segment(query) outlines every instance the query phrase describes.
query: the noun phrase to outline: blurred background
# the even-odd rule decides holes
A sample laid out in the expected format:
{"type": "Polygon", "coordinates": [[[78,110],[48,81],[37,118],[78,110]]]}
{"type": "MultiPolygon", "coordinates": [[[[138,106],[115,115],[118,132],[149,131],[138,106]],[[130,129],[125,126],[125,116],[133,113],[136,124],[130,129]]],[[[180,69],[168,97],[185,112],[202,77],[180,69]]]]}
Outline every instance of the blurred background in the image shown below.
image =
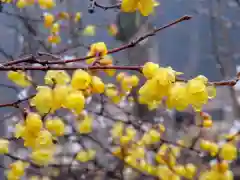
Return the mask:
{"type": "MultiPolygon", "coordinates": [[[[211,81],[215,81],[231,79],[235,77],[237,71],[240,71],[240,37],[239,33],[240,29],[240,0],[159,0],[160,6],[157,7],[153,16],[147,18],[142,16],[138,13],[120,13],[118,9],[111,9],[105,10],[98,7],[88,0],[56,0],[57,8],[51,11],[46,11],[42,10],[36,5],[22,9],[18,9],[14,4],[2,4],[0,15],[0,61],[4,62],[31,54],[36,55],[40,52],[52,53],[66,59],[85,56],[91,43],[99,41],[104,41],[107,45],[109,49],[131,41],[149,31],[155,27],[159,27],[187,14],[193,16],[192,20],[178,24],[175,26],[161,32],[152,38],[148,39],[133,48],[113,55],[116,64],[128,65],[141,64],[147,61],[151,61],[156,62],[163,66],[171,66],[178,71],[184,72],[186,78],[190,78],[200,74],[205,75],[211,81]],[[51,46],[46,40],[49,33],[43,26],[43,14],[49,12],[56,14],[63,11],[73,14],[77,12],[82,12],[82,17],[79,23],[75,24],[69,21],[61,23],[61,37],[62,41],[59,45],[51,46]],[[87,25],[93,25],[97,28],[95,36],[84,36],[81,32],[87,25]],[[116,26],[118,31],[115,36],[109,34],[109,27],[113,25],[116,26]],[[89,14],[89,10],[94,12],[89,14]]],[[[214,129],[216,133],[230,131],[228,130],[237,131],[240,125],[238,123],[240,119],[240,84],[235,87],[221,87],[217,89],[217,97],[204,107],[204,110],[210,113],[215,123],[214,129]]],[[[0,79],[0,102],[3,103],[13,101],[27,93],[26,89],[22,91],[8,82],[5,73],[1,72],[0,79]]],[[[0,109],[1,117],[4,119],[14,114],[15,109],[9,108],[0,109]]],[[[176,121],[182,121],[186,116],[179,112],[168,112],[171,117],[176,121]]],[[[109,6],[119,3],[117,0],[97,0],[98,5],[109,6]]],[[[2,136],[9,131],[7,121],[1,121],[2,124],[0,132],[2,136]]],[[[42,76],[40,72],[34,72],[34,76],[40,80],[42,76]]],[[[49,58],[47,55],[41,58],[49,58]]]]}

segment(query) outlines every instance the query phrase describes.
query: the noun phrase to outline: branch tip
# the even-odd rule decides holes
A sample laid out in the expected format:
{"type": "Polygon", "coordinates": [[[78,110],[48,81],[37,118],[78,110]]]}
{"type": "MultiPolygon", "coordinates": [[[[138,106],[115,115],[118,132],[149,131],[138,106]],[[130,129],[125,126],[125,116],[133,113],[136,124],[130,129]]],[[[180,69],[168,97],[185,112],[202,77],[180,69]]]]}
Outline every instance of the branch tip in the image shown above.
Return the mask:
{"type": "Polygon", "coordinates": [[[192,16],[186,15],[182,17],[182,20],[188,20],[192,19],[192,16]]]}

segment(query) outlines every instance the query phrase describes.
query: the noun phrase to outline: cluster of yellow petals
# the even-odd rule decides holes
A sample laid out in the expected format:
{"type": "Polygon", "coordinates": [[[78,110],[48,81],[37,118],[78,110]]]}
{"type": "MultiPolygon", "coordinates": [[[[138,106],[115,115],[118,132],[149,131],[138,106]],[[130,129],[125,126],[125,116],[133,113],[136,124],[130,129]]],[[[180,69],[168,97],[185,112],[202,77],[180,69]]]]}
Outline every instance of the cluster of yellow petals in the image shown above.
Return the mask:
{"type": "Polygon", "coordinates": [[[26,73],[22,71],[9,71],[7,75],[8,75],[8,79],[9,79],[17,85],[21,87],[27,87],[31,85],[31,80],[30,82],[31,78],[27,75],[26,74],[26,73]]]}
{"type": "MultiPolygon", "coordinates": [[[[58,44],[61,42],[61,38],[59,34],[60,26],[58,21],[61,20],[67,20],[72,19],[75,24],[79,22],[82,16],[81,12],[76,12],[75,15],[71,15],[71,16],[66,12],[61,12],[57,13],[56,17],[50,13],[44,14],[44,26],[48,29],[50,29],[50,34],[47,39],[47,41],[51,44],[58,44]]],[[[123,0],[121,4],[121,10],[124,12],[133,12],[137,10],[138,9],[143,16],[147,16],[153,13],[154,11],[154,7],[159,5],[159,3],[155,0],[123,0]]],[[[34,5],[34,4],[38,4],[41,9],[46,10],[50,10],[57,6],[55,0],[17,0],[15,5],[19,8],[23,8],[34,5]]],[[[96,28],[95,26],[90,24],[86,26],[83,30],[83,35],[86,36],[94,36],[96,33],[96,28]]],[[[115,25],[110,25],[108,28],[109,34],[114,36],[116,35],[118,30],[117,29],[115,25]]],[[[1,0],[1,2],[6,3],[10,3],[13,1],[11,0],[1,0]]]]}
{"type": "Polygon", "coordinates": [[[78,122],[78,129],[79,133],[83,134],[87,134],[92,132],[93,126],[93,118],[92,116],[87,114],[88,115],[85,115],[83,120],[80,120],[80,122],[78,122]]]}
{"type": "MultiPolygon", "coordinates": [[[[87,25],[83,30],[83,35],[86,36],[94,36],[96,33],[96,27],[93,25],[87,25]]],[[[76,15],[74,20],[76,21],[80,21],[79,20],[77,20],[81,18],[78,18],[76,15]]]]}
{"type": "Polygon", "coordinates": [[[33,161],[37,164],[42,165],[46,165],[52,161],[55,150],[55,147],[53,141],[55,137],[56,136],[60,136],[64,135],[64,132],[65,126],[62,120],[58,118],[47,119],[44,125],[40,115],[36,113],[30,112],[29,111],[26,118],[24,123],[18,123],[15,128],[15,137],[18,138],[22,138],[24,141],[24,146],[28,147],[32,149],[32,152],[30,156],[33,161]]]}
{"type": "Polygon", "coordinates": [[[196,124],[198,125],[205,128],[209,128],[212,127],[213,123],[211,116],[207,113],[205,112],[200,112],[199,114],[202,119],[201,123],[200,124],[196,124]]]}
{"type": "Polygon", "coordinates": [[[6,3],[11,3],[13,1],[11,0],[1,0],[1,2],[6,3]]]}
{"type": "Polygon", "coordinates": [[[151,109],[157,108],[159,104],[161,104],[165,98],[167,107],[171,109],[174,108],[181,111],[185,109],[190,105],[197,111],[200,111],[203,105],[207,103],[209,98],[210,99],[216,96],[215,87],[211,85],[208,85],[208,81],[206,77],[200,75],[195,78],[190,80],[186,82],[177,82],[175,77],[181,73],[175,71],[170,67],[165,68],[151,62],[147,62],[143,67],[142,71],[147,80],[145,84],[139,89],[139,102],[147,105],[151,109]]]}
{"type": "Polygon", "coordinates": [[[59,12],[56,16],[56,19],[61,20],[66,20],[70,19],[70,15],[66,12],[62,11],[63,12],[59,12]]]}
{"type": "Polygon", "coordinates": [[[154,176],[164,180],[174,179],[179,179],[179,180],[183,177],[188,179],[192,179],[196,175],[197,169],[195,165],[190,163],[183,165],[177,163],[177,158],[180,156],[181,148],[177,146],[166,143],[161,144],[155,156],[157,164],[154,164],[148,161],[146,154],[148,148],[152,146],[161,142],[161,134],[165,132],[165,127],[161,124],[157,125],[157,126],[146,131],[144,135],[140,137],[136,134],[140,133],[134,128],[130,126],[126,126],[120,122],[116,122],[111,130],[111,134],[115,143],[120,143],[120,148],[119,146],[113,149],[113,154],[117,157],[124,160],[128,164],[136,169],[140,170],[140,171],[154,176]]]}
{"type": "Polygon", "coordinates": [[[138,76],[134,75],[130,75],[126,73],[120,72],[120,73],[116,75],[116,79],[117,85],[110,83],[106,85],[105,90],[105,94],[113,103],[117,104],[127,96],[130,103],[132,97],[128,96],[132,89],[138,86],[139,82],[139,80],[138,76]]]}
{"type": "Polygon", "coordinates": [[[124,12],[133,12],[137,10],[139,10],[142,15],[144,16],[148,16],[154,12],[154,7],[159,5],[159,3],[157,1],[153,0],[123,0],[121,6],[121,10],[124,12]]]}
{"type": "Polygon", "coordinates": [[[46,129],[53,134],[57,136],[63,136],[65,131],[65,125],[63,121],[64,120],[62,120],[58,117],[53,117],[55,118],[48,119],[46,120],[45,125],[46,129]]]}
{"type": "MultiPolygon", "coordinates": [[[[59,12],[58,14],[54,15],[50,13],[45,13],[44,16],[44,27],[50,30],[50,34],[47,39],[50,44],[59,44],[61,42],[60,31],[61,28],[60,23],[61,21],[68,20],[70,19],[70,15],[66,12],[59,12]]],[[[73,21],[76,23],[80,21],[81,17],[81,12],[76,12],[75,16],[73,17],[73,21]]],[[[90,29],[87,31],[91,31],[90,29]]]]}
{"type": "Polygon", "coordinates": [[[87,162],[94,159],[96,154],[96,151],[92,149],[87,149],[89,150],[82,150],[78,152],[76,156],[76,160],[78,160],[78,161],[83,163],[86,162],[87,162]]]}
{"type": "MultiPolygon", "coordinates": [[[[58,109],[62,108],[66,108],[72,110],[75,114],[80,114],[84,108],[85,104],[85,98],[92,94],[100,94],[105,92],[105,86],[103,82],[100,77],[92,75],[88,72],[84,70],[78,69],[73,74],[71,78],[66,72],[61,70],[57,71],[49,70],[46,74],[44,79],[46,85],[36,87],[37,93],[30,101],[31,106],[34,106],[41,115],[54,112],[58,109]]],[[[11,75],[11,71],[8,76],[13,81],[17,84],[28,85],[24,80],[25,75],[20,74],[20,78],[11,75]]]]}
{"type": "Polygon", "coordinates": [[[56,6],[56,4],[55,0],[38,0],[38,2],[39,6],[43,9],[51,9],[56,6]]]}
{"type": "Polygon", "coordinates": [[[81,18],[82,14],[81,12],[77,12],[75,15],[74,20],[75,23],[79,22],[81,18]]]}
{"type": "Polygon", "coordinates": [[[90,49],[88,53],[87,52],[87,56],[91,57],[92,56],[94,57],[92,58],[88,58],[86,61],[87,64],[91,64],[97,59],[95,58],[100,58],[105,56],[105,54],[106,56],[108,52],[106,44],[103,42],[99,42],[92,44],[90,47],[90,49]]]}
{"type": "Polygon", "coordinates": [[[199,176],[199,180],[206,180],[213,179],[222,180],[220,179],[229,180],[233,180],[234,178],[233,173],[230,169],[229,171],[229,165],[227,161],[220,161],[222,162],[218,162],[212,165],[210,170],[209,170],[202,172],[201,173],[200,178],[199,176]]]}
{"type": "MultiPolygon", "coordinates": [[[[36,0],[38,1],[34,0],[17,0],[16,2],[16,6],[19,8],[24,8],[28,6],[34,5],[35,1],[38,4],[41,9],[51,9],[55,7],[56,5],[55,1],[53,0],[36,0]]],[[[12,0],[3,0],[2,2],[8,3],[12,2],[12,0]]]]}
{"type": "Polygon", "coordinates": [[[118,32],[118,28],[116,24],[110,24],[108,27],[108,33],[112,36],[116,36],[118,32]]]}
{"type": "Polygon", "coordinates": [[[232,161],[236,159],[237,157],[238,151],[234,142],[227,142],[220,146],[217,144],[216,143],[205,140],[202,140],[200,144],[201,149],[202,149],[209,152],[212,156],[216,156],[219,153],[220,158],[224,159],[222,160],[232,161]]]}
{"type": "Polygon", "coordinates": [[[6,139],[0,139],[0,154],[5,154],[9,152],[9,141],[6,139]]]}
{"type": "Polygon", "coordinates": [[[6,176],[8,180],[20,180],[22,176],[23,176],[25,172],[25,168],[29,167],[28,166],[28,164],[19,160],[17,161],[16,161],[10,164],[10,168],[9,169],[6,173],[6,176]]]}

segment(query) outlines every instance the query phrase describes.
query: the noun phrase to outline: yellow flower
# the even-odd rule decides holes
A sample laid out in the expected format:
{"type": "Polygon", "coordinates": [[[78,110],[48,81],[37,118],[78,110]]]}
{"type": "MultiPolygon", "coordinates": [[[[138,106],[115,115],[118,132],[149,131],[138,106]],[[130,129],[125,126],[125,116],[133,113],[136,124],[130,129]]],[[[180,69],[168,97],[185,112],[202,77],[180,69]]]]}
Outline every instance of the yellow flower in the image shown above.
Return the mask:
{"type": "MultiPolygon", "coordinates": [[[[37,134],[42,129],[43,125],[40,115],[36,113],[31,112],[29,113],[28,114],[26,118],[26,130],[34,134],[37,134]]],[[[22,128],[20,125],[17,126],[23,130],[23,126],[22,128]]]]}
{"type": "Polygon", "coordinates": [[[47,71],[47,72],[44,78],[45,82],[45,84],[51,85],[55,84],[60,85],[64,85],[70,82],[70,77],[66,71],[62,70],[51,70],[47,71]]]}
{"type": "Polygon", "coordinates": [[[58,23],[54,23],[51,28],[51,33],[55,34],[59,33],[60,28],[60,24],[58,23]]]}
{"type": "Polygon", "coordinates": [[[69,93],[71,89],[71,87],[70,86],[62,85],[57,85],[53,90],[53,106],[51,110],[53,110],[50,112],[53,112],[58,109],[62,107],[63,107],[64,104],[69,93]]]}
{"type": "Polygon", "coordinates": [[[97,33],[95,32],[96,30],[95,31],[96,27],[93,25],[88,25],[84,28],[83,33],[83,35],[88,36],[93,36],[97,33]]]}
{"type": "Polygon", "coordinates": [[[105,95],[111,98],[119,96],[118,95],[118,91],[115,85],[113,84],[107,84],[106,87],[105,91],[105,95]]]}
{"type": "Polygon", "coordinates": [[[179,83],[175,83],[170,89],[168,97],[166,103],[168,108],[175,108],[180,111],[184,110],[188,105],[188,98],[187,89],[185,85],[186,84],[179,83]]]}
{"type": "Polygon", "coordinates": [[[19,8],[24,8],[28,5],[27,4],[26,0],[18,0],[16,6],[19,8]]]}
{"type": "Polygon", "coordinates": [[[61,37],[60,36],[56,34],[53,34],[47,37],[49,38],[47,39],[49,43],[54,44],[59,44],[61,41],[61,37]]]}
{"type": "Polygon", "coordinates": [[[190,163],[186,165],[185,168],[186,172],[185,176],[189,179],[192,179],[195,174],[196,174],[196,170],[197,170],[196,166],[190,163]]]}
{"type": "Polygon", "coordinates": [[[53,139],[52,135],[49,131],[45,130],[42,130],[38,135],[38,137],[36,139],[36,147],[42,148],[51,147],[53,144],[53,139]]]}
{"type": "Polygon", "coordinates": [[[76,157],[77,160],[81,162],[86,162],[91,160],[94,159],[96,153],[97,152],[91,149],[90,149],[86,151],[82,151],[78,152],[78,153],[76,157]]]}
{"type": "Polygon", "coordinates": [[[137,10],[138,9],[143,16],[147,16],[154,12],[154,8],[156,5],[156,1],[154,0],[122,0],[121,9],[124,12],[133,12],[137,10]]]}
{"type": "Polygon", "coordinates": [[[73,110],[73,112],[77,114],[81,113],[85,105],[85,97],[84,97],[82,92],[80,91],[74,91],[68,94],[70,95],[67,96],[65,101],[63,105],[64,107],[69,109],[73,110]]]}
{"type": "Polygon", "coordinates": [[[108,33],[112,36],[116,36],[118,32],[118,28],[117,28],[116,24],[110,24],[108,28],[108,33]]]}
{"type": "Polygon", "coordinates": [[[10,164],[10,169],[11,171],[14,175],[19,177],[24,175],[24,172],[26,165],[25,163],[19,160],[20,161],[15,161],[14,163],[10,164]]]}
{"type": "Polygon", "coordinates": [[[92,92],[97,93],[103,93],[104,92],[104,88],[105,86],[101,79],[100,78],[96,76],[92,76],[92,83],[91,81],[92,92]]]}
{"type": "Polygon", "coordinates": [[[10,170],[6,172],[6,174],[7,180],[20,180],[20,177],[16,175],[11,171],[10,170]]]}
{"type": "Polygon", "coordinates": [[[78,12],[75,14],[74,21],[76,23],[80,21],[82,15],[81,12],[78,12]]]}
{"type": "MultiPolygon", "coordinates": [[[[103,42],[96,42],[98,43],[93,43],[90,47],[90,49],[88,53],[87,52],[87,57],[91,57],[92,57],[87,59],[86,62],[88,64],[92,64],[96,59],[96,57],[93,57],[91,56],[95,56],[100,57],[104,59],[107,57],[102,57],[108,54],[106,53],[108,52],[106,44],[103,42]]],[[[101,58],[100,63],[102,60],[101,58]]],[[[103,65],[102,63],[101,65],[103,65]]]]}
{"type": "Polygon", "coordinates": [[[59,20],[68,20],[70,17],[68,13],[66,12],[59,12],[57,16],[59,20]]]}
{"type": "Polygon", "coordinates": [[[226,143],[221,147],[220,152],[220,156],[222,159],[231,161],[236,159],[237,157],[237,152],[238,154],[237,150],[238,151],[235,145],[231,143],[226,143]]]}
{"type": "Polygon", "coordinates": [[[47,86],[38,86],[37,89],[37,94],[32,98],[30,102],[33,107],[34,105],[39,112],[39,113],[44,114],[50,112],[50,111],[53,106],[53,92],[51,88],[47,86]]]}
{"type": "Polygon", "coordinates": [[[121,122],[116,122],[113,126],[111,132],[111,136],[112,134],[113,138],[118,138],[122,136],[123,134],[124,124],[121,122]]]}
{"type": "Polygon", "coordinates": [[[72,87],[75,89],[83,90],[89,87],[89,86],[91,82],[91,77],[89,73],[83,70],[79,69],[77,70],[73,73],[73,74],[71,82],[72,87]]]}
{"type": "Polygon", "coordinates": [[[47,28],[49,28],[53,25],[55,18],[52,14],[48,13],[47,13],[45,14],[44,15],[44,26],[47,28]]]}
{"type": "Polygon", "coordinates": [[[51,119],[47,119],[45,123],[45,127],[51,132],[57,136],[62,136],[64,134],[65,126],[64,122],[59,118],[57,117],[51,119]]]}
{"type": "Polygon", "coordinates": [[[107,55],[108,52],[106,44],[103,42],[96,42],[98,43],[93,43],[90,48],[90,52],[92,52],[92,54],[100,56],[104,56],[107,55]]]}
{"type": "Polygon", "coordinates": [[[208,100],[208,93],[206,85],[207,81],[207,79],[205,77],[201,76],[197,76],[197,77],[193,79],[188,81],[187,86],[188,99],[190,104],[191,104],[196,111],[200,111],[202,107],[202,105],[206,104],[208,100]]]}
{"type": "Polygon", "coordinates": [[[13,1],[11,0],[1,0],[1,2],[6,3],[11,3],[13,1]]]}
{"type": "Polygon", "coordinates": [[[56,4],[54,0],[38,0],[38,2],[39,6],[43,9],[51,9],[56,6],[56,4]]]}
{"type": "Polygon", "coordinates": [[[148,79],[150,79],[154,77],[154,76],[158,70],[159,69],[159,65],[151,62],[146,62],[148,63],[145,63],[142,69],[143,75],[148,79]]]}
{"type": "Polygon", "coordinates": [[[84,120],[81,121],[78,125],[78,129],[81,134],[87,134],[92,132],[93,118],[91,115],[86,115],[84,119],[84,120]]]}
{"type": "Polygon", "coordinates": [[[8,147],[9,145],[9,141],[5,139],[0,139],[0,154],[3,154],[8,153],[9,149],[8,147]]]}
{"type": "Polygon", "coordinates": [[[24,145],[25,147],[29,147],[33,149],[36,147],[36,136],[35,135],[33,136],[30,132],[26,131],[25,130],[23,137],[22,137],[24,141],[24,145]]]}
{"type": "Polygon", "coordinates": [[[37,164],[40,165],[46,165],[50,163],[53,159],[54,151],[51,149],[38,149],[40,150],[33,151],[31,155],[32,160],[37,164]]]}
{"type": "Polygon", "coordinates": [[[28,81],[32,79],[26,75],[25,72],[21,71],[9,71],[8,74],[7,73],[9,79],[19,86],[24,87],[30,86],[32,84],[30,83],[32,82],[28,81]]]}
{"type": "Polygon", "coordinates": [[[150,63],[144,65],[143,70],[144,75],[145,73],[145,77],[150,78],[139,90],[139,103],[149,105],[149,108],[155,108],[161,103],[162,99],[168,95],[170,90],[175,82],[175,79],[176,73],[173,69],[169,67],[165,68],[161,67],[162,68],[158,68],[158,66],[150,63]]]}
{"type": "Polygon", "coordinates": [[[139,82],[139,78],[135,75],[131,75],[133,76],[124,76],[121,81],[121,87],[122,91],[127,92],[131,90],[133,86],[134,87],[135,87],[137,86],[139,82]]]}

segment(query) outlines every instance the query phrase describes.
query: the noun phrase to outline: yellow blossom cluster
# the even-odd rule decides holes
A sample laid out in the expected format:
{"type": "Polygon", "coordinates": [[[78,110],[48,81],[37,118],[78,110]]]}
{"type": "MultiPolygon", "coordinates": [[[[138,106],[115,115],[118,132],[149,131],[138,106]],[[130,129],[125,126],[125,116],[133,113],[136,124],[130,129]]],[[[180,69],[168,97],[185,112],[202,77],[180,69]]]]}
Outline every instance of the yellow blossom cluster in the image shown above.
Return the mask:
{"type": "Polygon", "coordinates": [[[93,160],[96,154],[96,151],[92,149],[87,149],[89,150],[82,150],[78,152],[76,156],[76,160],[78,160],[78,161],[83,163],[85,162],[89,162],[87,161],[93,160]]]}
{"type": "Polygon", "coordinates": [[[228,180],[232,180],[234,179],[233,174],[231,170],[229,170],[229,165],[227,161],[220,161],[222,162],[218,162],[211,166],[211,169],[206,171],[202,172],[199,178],[199,180],[218,179],[216,180],[221,179],[228,180]]]}
{"type": "Polygon", "coordinates": [[[179,146],[166,143],[161,144],[155,156],[156,164],[154,164],[148,161],[146,154],[149,148],[161,142],[161,137],[165,130],[165,127],[161,124],[157,125],[156,127],[152,128],[147,131],[139,138],[138,134],[139,132],[135,128],[131,127],[126,127],[123,123],[119,122],[113,126],[111,133],[115,143],[119,143],[120,146],[114,148],[113,153],[115,156],[123,160],[132,167],[146,173],[164,180],[175,179],[180,179],[182,176],[188,179],[192,179],[196,173],[196,166],[190,163],[183,165],[177,163],[177,159],[180,155],[181,149],[179,146]]]}
{"type": "MultiPolygon", "coordinates": [[[[48,70],[44,78],[45,82],[45,85],[39,86],[36,88],[37,92],[35,96],[30,100],[30,104],[35,107],[40,114],[45,114],[50,112],[54,112],[60,108],[66,108],[71,110],[77,114],[81,113],[85,105],[85,99],[92,94],[100,94],[105,92],[105,86],[103,82],[100,77],[94,75],[91,71],[86,71],[81,69],[77,69],[73,74],[71,78],[66,71],[62,70],[48,70]]],[[[8,71],[8,78],[16,84],[20,86],[25,87],[31,85],[30,77],[27,76],[24,72],[20,71],[8,71]]],[[[98,51],[102,44],[105,48],[104,43],[96,43],[96,46],[93,45],[96,49],[93,48],[93,50],[98,51]]],[[[100,63],[105,63],[109,60],[100,60],[100,63]]],[[[106,49],[100,49],[100,53],[104,50],[106,55],[107,49],[106,49]]]]}
{"type": "Polygon", "coordinates": [[[209,98],[210,99],[216,96],[215,90],[216,91],[214,86],[208,85],[208,79],[205,77],[200,75],[195,78],[190,80],[186,82],[181,82],[177,81],[176,76],[181,73],[175,71],[170,67],[165,68],[151,62],[147,62],[142,69],[143,74],[147,80],[143,86],[139,90],[139,102],[142,104],[146,104],[151,109],[157,108],[159,104],[163,103],[163,99],[165,99],[166,105],[169,109],[174,108],[180,111],[186,109],[190,104],[196,111],[200,111],[203,105],[207,103],[209,98]]]}
{"type": "MultiPolygon", "coordinates": [[[[60,31],[61,27],[60,22],[64,20],[70,20],[74,22],[74,23],[78,23],[80,20],[82,16],[81,12],[77,12],[73,15],[69,15],[69,13],[63,11],[58,13],[54,15],[49,12],[45,12],[45,14],[43,14],[44,19],[44,23],[43,23],[45,28],[49,29],[50,33],[47,39],[47,41],[51,44],[59,44],[61,41],[60,31]]],[[[160,4],[155,0],[123,0],[121,4],[121,10],[124,12],[133,12],[137,10],[138,9],[143,16],[148,16],[154,12],[154,7],[158,6],[160,4]]],[[[17,0],[13,2],[17,5],[15,6],[21,9],[30,6],[37,4],[41,9],[45,10],[49,10],[49,11],[56,7],[56,1],[54,0],[17,0]]],[[[85,36],[94,36],[96,33],[96,29],[95,25],[88,24],[83,30],[83,33],[81,33],[85,36]]],[[[117,34],[118,30],[116,26],[117,25],[112,24],[111,25],[107,27],[109,34],[114,36],[117,34]]],[[[1,0],[1,2],[6,3],[11,3],[14,1],[10,0],[1,0]]]]}
{"type": "Polygon", "coordinates": [[[86,36],[94,36],[96,32],[96,27],[93,25],[87,25],[83,30],[83,35],[86,36]]]}
{"type": "MultiPolygon", "coordinates": [[[[170,180],[191,179],[196,179],[198,167],[192,163],[188,163],[182,164],[178,162],[178,158],[180,158],[183,150],[190,148],[181,140],[174,142],[165,142],[165,139],[161,137],[165,131],[165,127],[161,124],[155,126],[145,131],[143,135],[135,128],[131,126],[127,126],[121,122],[116,122],[113,126],[111,133],[114,143],[119,145],[114,148],[112,152],[114,156],[125,161],[129,166],[142,172],[153,176],[158,178],[162,180],[170,180]],[[158,148],[154,157],[155,159],[155,163],[151,160],[149,161],[147,154],[150,149],[155,146],[156,144],[158,148]]],[[[207,152],[218,159],[216,163],[212,164],[210,169],[201,171],[199,177],[198,175],[199,180],[206,180],[215,179],[220,180],[224,179],[229,180],[233,180],[233,173],[229,167],[231,162],[237,159],[238,150],[236,144],[238,139],[237,133],[235,136],[221,145],[211,141],[203,140],[200,141],[200,147],[203,152],[207,152]]],[[[205,113],[199,113],[207,117],[209,116],[205,113]]]]}
{"type": "MultiPolygon", "coordinates": [[[[17,0],[16,2],[16,6],[19,8],[25,8],[25,7],[34,5],[35,3],[38,4],[41,9],[51,9],[55,7],[56,5],[56,4],[55,0],[35,0],[37,1],[33,0],[17,0]]],[[[12,1],[10,0],[6,1],[3,2],[9,3],[12,1]]]]}
{"type": "Polygon", "coordinates": [[[8,78],[17,85],[21,87],[27,87],[31,85],[31,78],[22,71],[9,71],[8,74],[8,78]]]}
{"type": "Polygon", "coordinates": [[[0,154],[5,154],[9,152],[9,141],[6,139],[0,139],[0,154]]]}
{"type": "Polygon", "coordinates": [[[117,104],[126,97],[127,97],[133,88],[137,87],[139,83],[139,79],[138,76],[134,75],[130,75],[126,73],[120,72],[120,73],[116,75],[116,81],[117,85],[111,83],[107,84],[105,90],[105,94],[113,103],[117,104]]]}
{"type": "Polygon", "coordinates": [[[44,125],[40,115],[36,113],[32,112],[29,112],[24,122],[25,123],[18,123],[15,128],[15,137],[18,138],[22,138],[24,141],[24,146],[30,148],[31,148],[32,152],[31,153],[31,159],[37,164],[42,165],[46,165],[52,161],[53,159],[55,148],[53,141],[57,136],[61,136],[64,134],[64,130],[65,126],[63,122],[60,118],[57,118],[47,119],[44,125]]]}
{"type": "Polygon", "coordinates": [[[220,147],[219,145],[213,142],[208,141],[206,140],[202,140],[200,144],[201,149],[202,149],[208,152],[213,156],[219,155],[220,158],[224,160],[231,161],[235,160],[237,157],[237,155],[238,151],[234,142],[227,142],[220,147]]]}
{"type": "Polygon", "coordinates": [[[22,176],[23,176],[25,172],[25,168],[27,168],[29,164],[21,161],[19,159],[18,161],[14,161],[16,162],[10,164],[9,170],[6,172],[6,176],[8,180],[20,180],[22,176]]]}
{"type": "Polygon", "coordinates": [[[138,9],[143,16],[148,16],[154,12],[154,7],[158,6],[160,4],[155,0],[123,0],[121,6],[122,11],[125,12],[133,12],[137,10],[138,9]]]}
{"type": "Polygon", "coordinates": [[[118,32],[118,29],[116,24],[110,24],[108,27],[108,33],[112,36],[116,36],[118,32]]]}
{"type": "Polygon", "coordinates": [[[54,83],[54,87],[46,86],[38,86],[36,95],[31,100],[31,105],[36,107],[40,114],[44,114],[49,112],[53,112],[60,108],[66,108],[71,110],[77,114],[81,113],[85,105],[85,98],[89,96],[92,93],[104,93],[104,84],[100,78],[95,76],[92,76],[86,71],[79,69],[74,72],[71,79],[70,78],[65,71],[48,71],[45,77],[45,83],[50,85],[54,83]]]}
{"type": "MultiPolygon", "coordinates": [[[[70,19],[70,15],[66,12],[59,12],[58,14],[54,15],[50,13],[45,13],[44,16],[44,27],[50,30],[50,35],[48,37],[48,42],[52,44],[59,44],[61,41],[60,33],[61,25],[61,21],[68,20],[70,19]]],[[[73,19],[76,24],[80,19],[81,17],[81,13],[80,12],[76,12],[76,13],[73,19]]]]}

